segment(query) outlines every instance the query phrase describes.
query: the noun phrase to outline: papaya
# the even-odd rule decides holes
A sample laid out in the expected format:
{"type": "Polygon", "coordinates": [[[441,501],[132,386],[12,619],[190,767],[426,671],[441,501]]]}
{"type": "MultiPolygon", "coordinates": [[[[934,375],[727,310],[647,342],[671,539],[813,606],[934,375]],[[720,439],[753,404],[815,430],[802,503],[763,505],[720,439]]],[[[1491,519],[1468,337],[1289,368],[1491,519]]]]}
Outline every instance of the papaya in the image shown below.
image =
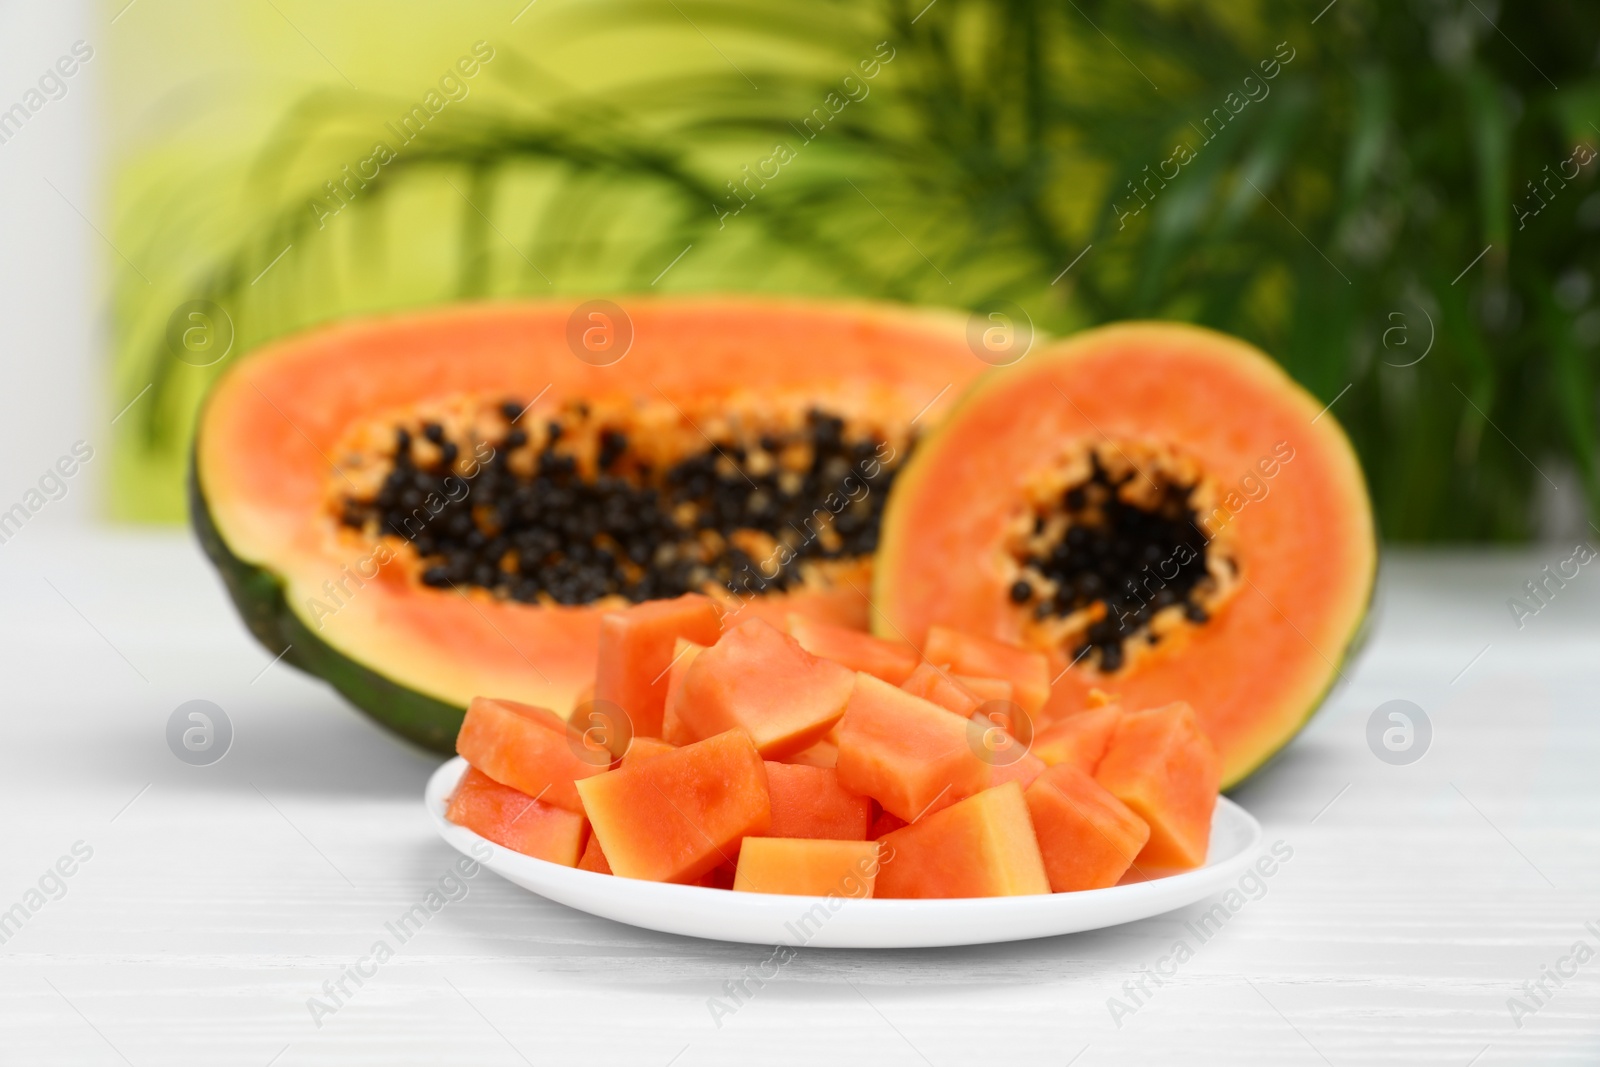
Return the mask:
{"type": "Polygon", "coordinates": [[[837,771],[841,785],[849,791],[877,800],[884,810],[910,823],[987,787],[991,770],[974,752],[968,722],[937,705],[910,694],[866,673],[858,673],[839,727],[837,771]]]}
{"type": "Polygon", "coordinates": [[[1058,720],[1035,734],[1030,751],[1049,765],[1071,764],[1089,775],[1094,773],[1106,751],[1122,713],[1119,705],[1109,704],[1079,712],[1058,720]]]}
{"type": "MultiPolygon", "coordinates": [[[[1039,348],[1014,365],[985,372],[906,463],[884,514],[873,587],[874,627],[881,636],[908,639],[931,660],[952,629],[1047,656],[1050,688],[1039,717],[1041,726],[1088,706],[1091,690],[1117,692],[1124,707],[1152,707],[1186,699],[1220,755],[1224,787],[1237,783],[1286,744],[1319,706],[1359,637],[1372,593],[1377,555],[1372,509],[1359,462],[1335,416],[1258,349],[1222,334],[1179,324],[1137,323],[1099,328],[1039,348]]],[[[988,673],[951,659],[960,673],[988,673]]]]}
{"type": "Polygon", "coordinates": [[[830,896],[848,899],[871,899],[878,866],[878,841],[768,837],[746,839],[740,854],[732,887],[736,891],[795,895],[830,896]]]}
{"type": "Polygon", "coordinates": [[[1051,888],[1022,787],[1015,782],[985,790],[886,835],[879,841],[881,861],[874,892],[879,898],[941,898],[1047,894],[1051,888]]]}
{"type": "Polygon", "coordinates": [[[1106,752],[1095,772],[1096,781],[1149,825],[1149,837],[1136,861],[1143,867],[1194,868],[1205,862],[1221,769],[1220,760],[1190,706],[1179,701],[1166,707],[1122,714],[1106,752]]]}
{"type": "Polygon", "coordinates": [[[1134,863],[1150,836],[1148,824],[1092,778],[1073,764],[1058,764],[1036,778],[1024,793],[1053,893],[1105,888],[1116,884],[1134,863]]]}
{"type": "Polygon", "coordinates": [[[675,599],[648,601],[602,617],[599,631],[596,670],[591,715],[609,727],[612,751],[622,754],[633,736],[661,738],[669,671],[674,662],[679,639],[709,646],[719,639],[721,628],[720,611],[715,601],[699,593],[687,593],[675,599]],[[604,721],[608,715],[619,719],[613,724],[604,721]]]}
{"type": "Polygon", "coordinates": [[[788,618],[787,631],[811,654],[838,662],[853,671],[863,671],[899,686],[913,673],[919,662],[918,653],[905,642],[886,640],[862,631],[833,625],[796,615],[788,618]]]}
{"type": "Polygon", "coordinates": [[[766,766],[772,818],[766,835],[781,838],[807,838],[864,841],[872,816],[872,802],[865,797],[851,792],[842,787],[836,769],[778,763],[769,761],[766,766]]]}
{"type": "Polygon", "coordinates": [[[705,593],[739,620],[761,616],[782,627],[790,614],[865,631],[873,556],[887,491],[920,433],[936,422],[983,366],[965,343],[965,315],[867,305],[717,297],[577,305],[567,300],[469,305],[334,324],[276,341],[238,359],[211,388],[198,421],[189,481],[191,522],[249,629],[273,656],[322,678],[377,721],[421,745],[448,752],[471,696],[486,692],[568,714],[594,670],[603,617],[631,604],[705,593]]]}
{"type": "Polygon", "coordinates": [[[574,784],[577,780],[608,771],[611,761],[609,749],[589,744],[584,737],[548,709],[531,707],[510,701],[479,697],[472,699],[457,739],[457,751],[468,763],[492,779],[541,800],[577,812],[584,811],[574,784]]]}
{"type": "Polygon", "coordinates": [[[552,804],[539,801],[520,791],[500,783],[475,768],[469,767],[459,783],[447,807],[447,818],[493,842],[517,852],[569,867],[578,865],[585,846],[588,824],[583,815],[552,804]]]}

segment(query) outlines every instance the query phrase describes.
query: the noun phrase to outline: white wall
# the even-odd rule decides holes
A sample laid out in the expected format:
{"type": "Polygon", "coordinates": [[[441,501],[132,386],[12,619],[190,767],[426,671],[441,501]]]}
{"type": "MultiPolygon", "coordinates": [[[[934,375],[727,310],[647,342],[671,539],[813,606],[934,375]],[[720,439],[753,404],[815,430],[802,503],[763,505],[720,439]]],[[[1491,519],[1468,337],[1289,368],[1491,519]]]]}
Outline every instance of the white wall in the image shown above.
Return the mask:
{"type": "Polygon", "coordinates": [[[0,3],[0,113],[19,103],[80,39],[95,48],[95,56],[65,81],[66,95],[46,101],[0,148],[0,511],[20,501],[44,472],[82,438],[95,449],[94,458],[68,480],[66,495],[45,505],[27,524],[30,540],[59,525],[78,525],[102,513],[100,481],[109,465],[109,411],[103,394],[104,318],[108,305],[102,256],[116,256],[92,227],[105,230],[98,159],[97,104],[106,54],[100,42],[117,27],[107,26],[92,0],[6,0],[0,3]]]}

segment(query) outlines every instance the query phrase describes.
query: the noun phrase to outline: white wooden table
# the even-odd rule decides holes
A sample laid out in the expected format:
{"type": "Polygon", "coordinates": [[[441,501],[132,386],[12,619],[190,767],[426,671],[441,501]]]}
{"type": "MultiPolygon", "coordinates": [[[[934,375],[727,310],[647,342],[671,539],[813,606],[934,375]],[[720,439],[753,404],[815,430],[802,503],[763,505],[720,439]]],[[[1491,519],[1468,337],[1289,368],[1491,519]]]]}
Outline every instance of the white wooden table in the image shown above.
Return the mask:
{"type": "Polygon", "coordinates": [[[1505,601],[1565,550],[1449,556],[1388,555],[1377,633],[1343,689],[1284,755],[1235,794],[1294,854],[1204,942],[1189,927],[1209,905],[1099,933],[979,948],[884,952],[804,951],[733,1013],[715,1020],[707,1002],[764,961],[771,950],[662,936],[586,917],[481,874],[431,920],[317,1025],[307,1002],[389,935],[385,925],[424,897],[456,857],[433,834],[418,799],[434,760],[392,741],[322,686],[276,663],[247,637],[197,550],[178,534],[72,534],[31,527],[0,549],[0,804],[4,804],[0,910],[21,903],[30,914],[0,947],[0,1062],[11,1064],[570,1064],[874,1063],[953,1064],[1589,1064],[1600,1062],[1600,957],[1570,958],[1575,942],[1600,950],[1600,570],[1589,567],[1519,631],[1505,601]],[[231,752],[210,767],[185,766],[166,747],[165,724],[176,705],[200,697],[223,706],[237,731],[231,752]],[[1411,766],[1387,766],[1368,749],[1365,726],[1373,708],[1400,697],[1424,708],[1435,731],[1427,756],[1411,766]],[[1535,1003],[1522,988],[1557,967],[1573,973],[1535,1003]],[[1193,954],[1179,966],[1167,958],[1180,940],[1193,954]],[[1514,1020],[1511,997],[1537,1009],[1514,1020]]]}

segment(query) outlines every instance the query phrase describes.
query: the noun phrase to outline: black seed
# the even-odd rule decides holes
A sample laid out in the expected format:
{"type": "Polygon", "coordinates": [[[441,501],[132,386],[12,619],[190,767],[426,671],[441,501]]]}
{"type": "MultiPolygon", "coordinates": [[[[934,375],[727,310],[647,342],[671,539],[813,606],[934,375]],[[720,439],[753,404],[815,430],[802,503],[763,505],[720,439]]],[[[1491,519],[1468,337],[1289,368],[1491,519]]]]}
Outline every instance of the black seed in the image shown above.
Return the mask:
{"type": "Polygon", "coordinates": [[[523,405],[514,400],[505,400],[500,407],[500,411],[503,417],[509,422],[515,422],[519,417],[523,410],[523,405]]]}
{"type": "Polygon", "coordinates": [[[514,450],[521,447],[527,443],[528,439],[526,432],[520,428],[511,430],[506,436],[503,443],[506,450],[514,450]]]}
{"type": "Polygon", "coordinates": [[[1011,602],[1018,604],[1025,604],[1033,597],[1033,589],[1030,583],[1024,579],[1019,579],[1012,584],[1009,591],[1011,602]]]}
{"type": "Polygon", "coordinates": [[[444,431],[442,426],[437,423],[431,422],[424,425],[423,430],[424,436],[431,442],[435,444],[441,443],[444,438],[444,431]]]}

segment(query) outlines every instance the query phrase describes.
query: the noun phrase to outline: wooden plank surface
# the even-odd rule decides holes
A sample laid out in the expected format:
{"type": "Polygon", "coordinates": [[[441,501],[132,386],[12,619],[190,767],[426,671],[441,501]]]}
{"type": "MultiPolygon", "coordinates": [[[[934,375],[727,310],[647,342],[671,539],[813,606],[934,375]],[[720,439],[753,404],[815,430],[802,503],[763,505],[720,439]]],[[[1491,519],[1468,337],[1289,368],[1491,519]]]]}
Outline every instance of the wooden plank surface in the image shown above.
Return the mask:
{"type": "Polygon", "coordinates": [[[585,916],[479,874],[330,1012],[309,1005],[388,933],[387,925],[439,883],[455,856],[431,832],[418,798],[435,760],[391,742],[319,684],[277,664],[245,635],[196,550],[175,534],[21,536],[0,550],[0,675],[2,679],[0,908],[39,903],[0,948],[0,1062],[35,1064],[476,1064],[971,1063],[1469,1064],[1600,1063],[1600,576],[1587,568],[1520,630],[1505,601],[1565,551],[1445,555],[1389,554],[1374,638],[1331,702],[1285,754],[1234,794],[1294,854],[1204,941],[1190,927],[1215,900],[1157,919],[1090,934],[978,948],[884,952],[805,950],[749,995],[735,999],[729,985],[759,972],[771,949],[661,936],[585,916]],[[168,751],[164,731],[173,708],[191,698],[220,704],[237,730],[231,752],[213,767],[187,767],[168,751]],[[1407,767],[1381,763],[1365,740],[1369,714],[1391,698],[1415,701],[1434,727],[1428,755],[1407,767]],[[1558,967],[1571,972],[1536,1002],[1523,987],[1558,967]]]}

